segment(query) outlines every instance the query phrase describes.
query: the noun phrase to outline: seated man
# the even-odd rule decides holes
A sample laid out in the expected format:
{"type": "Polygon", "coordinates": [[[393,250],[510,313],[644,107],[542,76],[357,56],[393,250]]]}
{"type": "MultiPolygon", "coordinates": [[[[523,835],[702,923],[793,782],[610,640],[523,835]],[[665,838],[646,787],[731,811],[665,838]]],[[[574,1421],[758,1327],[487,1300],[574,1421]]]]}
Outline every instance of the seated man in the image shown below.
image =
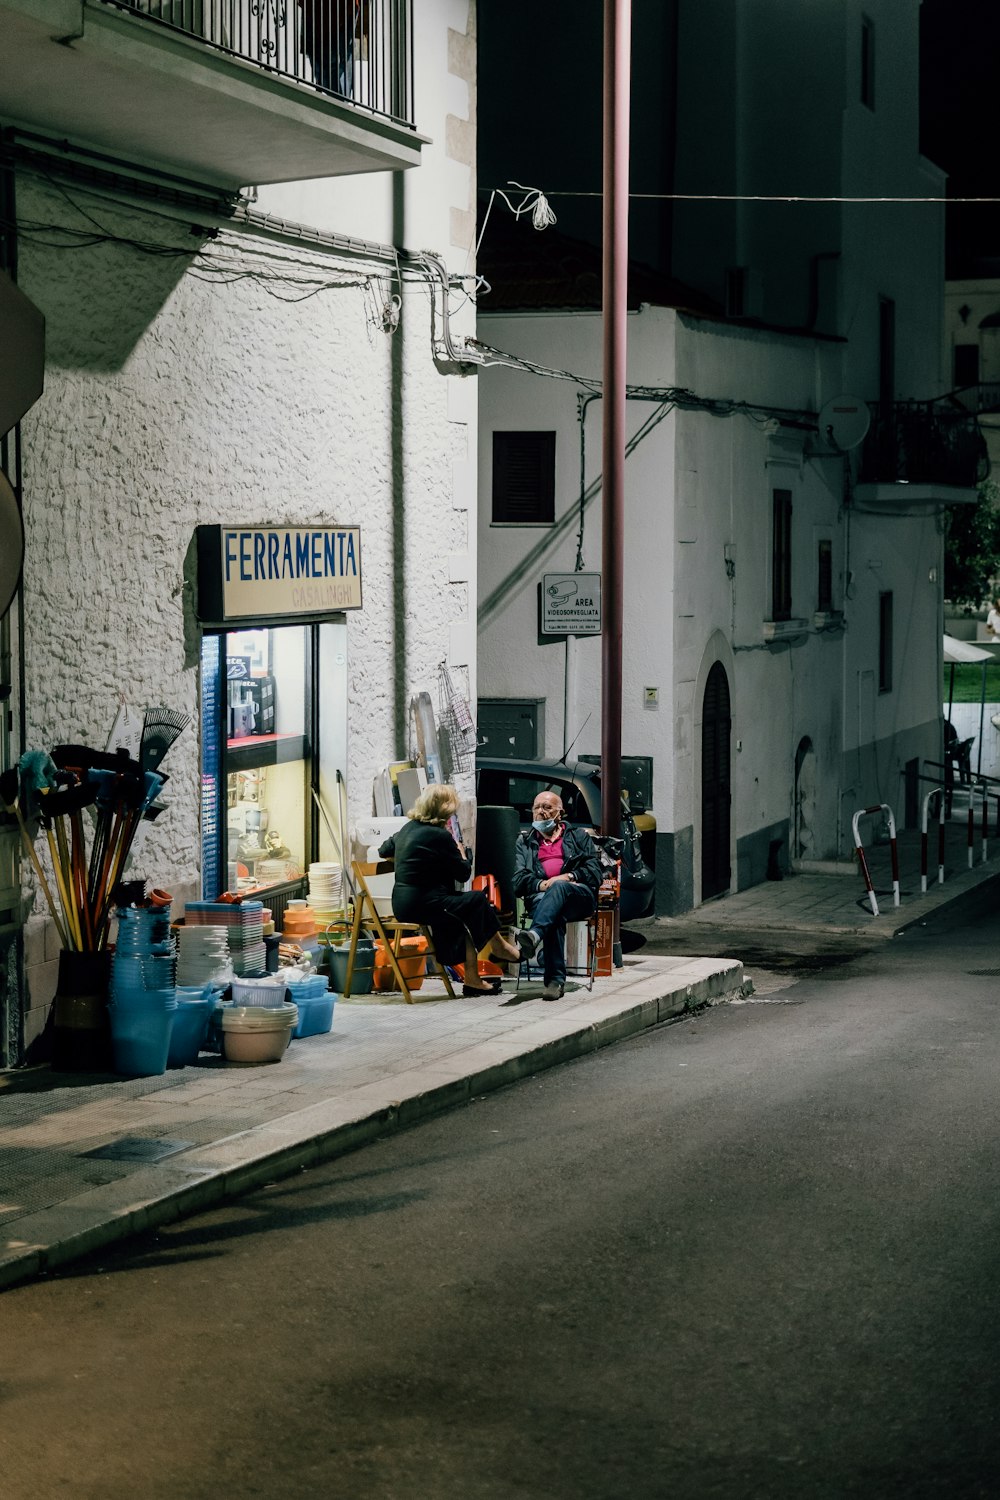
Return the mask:
{"type": "Polygon", "coordinates": [[[597,848],[587,830],[566,826],[561,799],[556,792],[543,791],[534,799],[532,828],[519,836],[515,851],[514,893],[524,900],[529,929],[517,935],[524,958],[532,959],[542,948],[544,981],[543,1000],[553,1001],[563,997],[566,974],[565,942],[567,922],[586,919],[595,910],[602,874],[597,848]]]}

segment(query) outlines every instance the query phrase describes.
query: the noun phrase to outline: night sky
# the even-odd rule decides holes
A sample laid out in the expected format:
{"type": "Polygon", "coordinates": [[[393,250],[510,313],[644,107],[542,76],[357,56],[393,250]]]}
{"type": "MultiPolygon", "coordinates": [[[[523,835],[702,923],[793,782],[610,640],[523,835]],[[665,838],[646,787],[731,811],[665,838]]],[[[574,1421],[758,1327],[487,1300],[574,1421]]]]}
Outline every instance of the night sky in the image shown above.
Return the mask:
{"type": "MultiPolygon", "coordinates": [[[[995,0],[923,0],[921,19],[921,148],[924,154],[949,173],[949,197],[1000,195],[1000,153],[997,149],[998,127],[998,74],[1000,70],[1000,4],[995,0]]],[[[947,214],[949,276],[973,275],[983,257],[996,262],[994,275],[1000,267],[1000,205],[953,205],[947,214]]]]}
{"type": "MultiPolygon", "coordinates": [[[[559,189],[599,190],[601,182],[601,63],[603,0],[562,0],[544,5],[535,0],[479,0],[480,132],[479,183],[485,193],[512,178],[554,192],[559,189]]],[[[949,174],[948,196],[1000,195],[1000,0],[924,0],[921,9],[921,151],[949,174]]],[[[673,91],[673,0],[633,0],[632,192],[670,191],[672,176],[672,146],[667,105],[673,91]]],[[[948,210],[948,273],[954,277],[988,269],[1000,275],[1000,205],[955,206],[948,210]]],[[[630,217],[632,257],[669,273],[669,205],[633,202],[630,217]]],[[[600,200],[552,197],[561,231],[600,244],[600,200]]]]}

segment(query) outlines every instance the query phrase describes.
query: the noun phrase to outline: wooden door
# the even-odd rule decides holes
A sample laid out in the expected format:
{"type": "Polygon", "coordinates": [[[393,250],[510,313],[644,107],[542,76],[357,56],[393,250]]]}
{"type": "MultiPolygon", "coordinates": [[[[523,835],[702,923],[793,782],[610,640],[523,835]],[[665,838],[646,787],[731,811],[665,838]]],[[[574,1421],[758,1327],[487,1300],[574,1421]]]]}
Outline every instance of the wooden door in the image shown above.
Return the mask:
{"type": "Polygon", "coordinates": [[[702,901],[727,891],[730,885],[731,726],[729,685],[724,667],[718,662],[711,668],[704,693],[702,726],[702,901]]]}

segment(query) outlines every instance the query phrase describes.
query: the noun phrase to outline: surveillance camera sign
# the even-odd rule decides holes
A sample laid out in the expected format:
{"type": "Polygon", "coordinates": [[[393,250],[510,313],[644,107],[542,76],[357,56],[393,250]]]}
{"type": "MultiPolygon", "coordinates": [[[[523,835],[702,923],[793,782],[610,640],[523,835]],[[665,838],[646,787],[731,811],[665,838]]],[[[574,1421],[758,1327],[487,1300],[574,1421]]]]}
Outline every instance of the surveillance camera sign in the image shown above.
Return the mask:
{"type": "Polygon", "coordinates": [[[592,635],[601,633],[601,574],[581,573],[543,575],[542,586],[541,628],[542,634],[563,635],[592,635]]]}

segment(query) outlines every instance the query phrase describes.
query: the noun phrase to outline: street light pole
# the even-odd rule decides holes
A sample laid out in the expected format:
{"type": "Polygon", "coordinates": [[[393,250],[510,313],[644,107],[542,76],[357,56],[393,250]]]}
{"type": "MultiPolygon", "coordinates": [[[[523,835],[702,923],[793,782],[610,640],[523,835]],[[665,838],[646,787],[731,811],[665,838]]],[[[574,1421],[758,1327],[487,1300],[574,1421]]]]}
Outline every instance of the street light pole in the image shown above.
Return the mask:
{"type": "Polygon", "coordinates": [[[624,507],[625,485],[626,342],[628,247],[631,0],[604,0],[603,296],[602,572],[602,714],[601,747],[602,830],[605,835],[620,836],[624,507]]]}

